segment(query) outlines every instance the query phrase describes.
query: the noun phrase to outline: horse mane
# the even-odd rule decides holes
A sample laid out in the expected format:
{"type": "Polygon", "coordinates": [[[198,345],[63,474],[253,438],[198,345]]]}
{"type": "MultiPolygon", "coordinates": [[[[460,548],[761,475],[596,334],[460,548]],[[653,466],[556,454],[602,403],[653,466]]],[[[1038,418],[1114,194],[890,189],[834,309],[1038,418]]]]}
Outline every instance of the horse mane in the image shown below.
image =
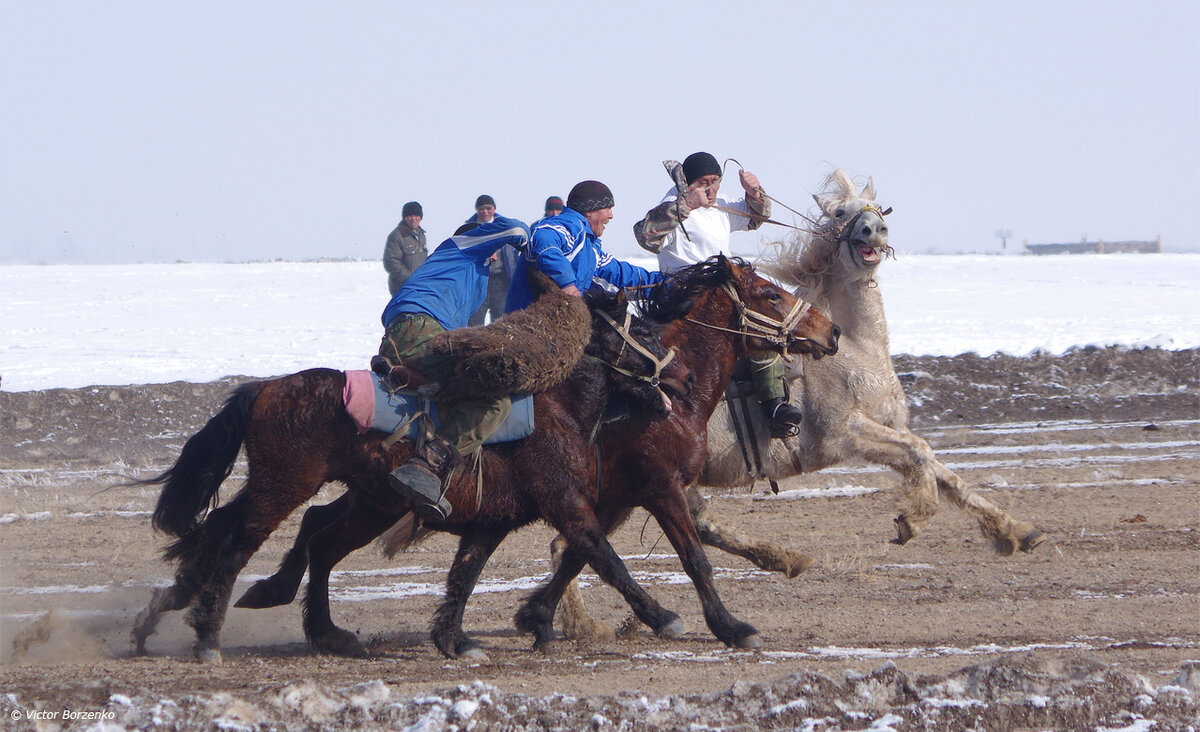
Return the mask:
{"type": "MultiPolygon", "coordinates": [[[[874,186],[870,180],[860,191],[848,173],[841,169],[836,169],[825,178],[819,193],[812,196],[818,205],[815,222],[812,228],[795,232],[785,241],[766,242],[758,263],[762,271],[787,287],[795,288],[808,299],[819,301],[831,282],[829,277],[839,253],[836,237],[830,237],[835,223],[829,212],[840,203],[862,198],[874,201],[874,186]]],[[[871,277],[866,281],[869,286],[875,286],[875,279],[871,277]]]]}
{"type": "Polygon", "coordinates": [[[644,315],[649,319],[662,323],[678,319],[686,315],[691,311],[695,298],[707,291],[731,281],[729,263],[749,273],[754,273],[754,266],[742,258],[717,255],[704,261],[679,270],[651,289],[643,308],[644,315]]]}

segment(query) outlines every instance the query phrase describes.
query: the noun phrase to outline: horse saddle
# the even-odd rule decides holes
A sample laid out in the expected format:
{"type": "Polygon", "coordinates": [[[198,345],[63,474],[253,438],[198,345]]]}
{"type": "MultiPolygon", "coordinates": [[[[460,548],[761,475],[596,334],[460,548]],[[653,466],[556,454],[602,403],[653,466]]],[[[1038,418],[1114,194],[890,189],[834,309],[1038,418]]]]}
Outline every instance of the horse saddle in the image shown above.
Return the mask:
{"type": "MultiPolygon", "coordinates": [[[[432,420],[435,432],[440,426],[436,404],[411,390],[393,391],[389,386],[392,374],[381,375],[372,371],[354,370],[345,372],[346,380],[343,397],[347,412],[355,422],[359,435],[373,429],[391,434],[403,426],[403,437],[415,442],[422,427],[420,413],[425,411],[432,420]]],[[[498,430],[484,441],[484,445],[518,440],[530,436],[535,428],[533,395],[513,395],[511,411],[498,430]]],[[[419,383],[403,382],[409,384],[411,389],[419,383]]]]}

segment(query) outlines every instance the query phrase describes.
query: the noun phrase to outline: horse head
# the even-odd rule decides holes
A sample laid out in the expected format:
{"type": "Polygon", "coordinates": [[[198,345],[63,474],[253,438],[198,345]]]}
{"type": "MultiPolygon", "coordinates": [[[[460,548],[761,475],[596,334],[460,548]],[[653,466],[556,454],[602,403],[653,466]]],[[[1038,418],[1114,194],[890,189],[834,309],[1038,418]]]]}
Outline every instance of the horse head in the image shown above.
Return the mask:
{"type": "Polygon", "coordinates": [[[836,354],[840,330],[825,315],[805,301],[758,275],[746,260],[718,255],[677,272],[652,293],[647,315],[655,320],[666,321],[682,318],[701,326],[742,336],[736,343],[741,355],[757,355],[769,351],[817,356],[836,354]]]}
{"type": "Polygon", "coordinates": [[[816,223],[816,235],[837,247],[837,257],[845,257],[852,267],[873,271],[881,262],[883,256],[892,252],[888,239],[888,228],[884,218],[892,209],[883,209],[876,201],[873,182],[870,178],[861,191],[844,171],[837,169],[827,178],[823,192],[812,196],[823,213],[816,223]]]}
{"type": "Polygon", "coordinates": [[[633,315],[623,289],[613,294],[595,286],[584,296],[591,310],[593,321],[593,337],[585,351],[585,358],[602,363],[612,374],[610,381],[610,397],[656,419],[666,417],[672,409],[670,397],[684,398],[690,391],[695,378],[690,370],[675,358],[675,349],[668,349],[662,342],[659,332],[661,328],[633,315]]]}
{"type": "Polygon", "coordinates": [[[774,252],[765,253],[760,260],[761,269],[788,287],[796,287],[824,305],[832,291],[848,282],[861,282],[873,287],[875,271],[884,257],[894,252],[888,242],[888,228],[883,218],[892,210],[876,203],[874,186],[870,178],[861,192],[848,174],[838,168],[826,178],[820,193],[813,195],[820,211],[815,220],[809,219],[812,227],[773,245],[774,252]]]}

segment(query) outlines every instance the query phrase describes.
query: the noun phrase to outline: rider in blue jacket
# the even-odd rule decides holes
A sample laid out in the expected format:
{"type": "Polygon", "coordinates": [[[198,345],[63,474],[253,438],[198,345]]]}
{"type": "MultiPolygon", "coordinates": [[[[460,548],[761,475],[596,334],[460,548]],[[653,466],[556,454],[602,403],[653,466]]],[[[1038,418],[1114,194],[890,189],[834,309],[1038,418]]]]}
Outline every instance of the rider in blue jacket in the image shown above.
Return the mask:
{"type": "MultiPolygon", "coordinates": [[[[466,326],[486,295],[489,276],[489,258],[507,244],[521,250],[529,241],[529,228],[519,220],[497,216],[487,224],[466,224],[437,248],[394,295],[381,316],[386,330],[378,353],[392,366],[403,365],[435,382],[453,374],[456,363],[452,356],[429,349],[429,341],[441,332],[466,326]]],[[[451,513],[451,505],[443,496],[443,481],[462,454],[474,451],[499,427],[511,409],[510,397],[472,397],[459,395],[440,412],[441,424],[437,434],[415,451],[410,461],[391,472],[388,482],[397,493],[411,501],[417,513],[427,520],[444,520],[451,513]]]]}
{"type": "Polygon", "coordinates": [[[608,222],[612,220],[613,197],[609,188],[601,182],[589,180],[577,184],[570,192],[565,208],[561,214],[541,220],[533,231],[531,243],[519,260],[509,290],[505,310],[509,312],[527,307],[534,299],[528,278],[529,267],[535,267],[545,273],[566,292],[577,295],[587,291],[595,281],[620,288],[657,284],[664,275],[616,259],[602,250],[600,238],[608,222]]]}

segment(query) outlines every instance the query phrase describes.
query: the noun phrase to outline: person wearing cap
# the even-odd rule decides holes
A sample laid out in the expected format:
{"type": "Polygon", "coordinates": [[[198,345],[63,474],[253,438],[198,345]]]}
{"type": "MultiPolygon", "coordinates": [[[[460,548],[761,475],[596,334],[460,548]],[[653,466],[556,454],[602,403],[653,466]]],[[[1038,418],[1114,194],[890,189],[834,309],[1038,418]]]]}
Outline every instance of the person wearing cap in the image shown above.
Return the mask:
{"type": "MultiPolygon", "coordinates": [[[[517,249],[505,247],[494,253],[488,261],[489,273],[487,292],[482,304],[470,318],[468,324],[472,326],[482,325],[488,322],[488,314],[493,322],[504,313],[506,295],[516,263],[517,249]]],[[[467,219],[467,223],[489,223],[499,216],[496,212],[496,204],[491,195],[481,194],[475,201],[475,214],[467,219]]]]}
{"type": "Polygon", "coordinates": [[[563,211],[565,204],[562,198],[557,196],[551,196],[546,199],[544,206],[544,214],[543,218],[547,218],[558,215],[563,211]]]}
{"type": "MultiPolygon", "coordinates": [[[[705,260],[717,254],[730,255],[731,232],[756,230],[770,214],[770,204],[756,176],[744,170],[739,172],[739,181],[744,192],[744,197],[732,199],[719,195],[724,171],[712,153],[700,151],[690,155],[681,163],[667,160],[664,165],[675,184],[658,204],[633,226],[635,238],[641,247],[657,254],[661,272],[670,273],[705,260]]],[[[785,377],[786,366],[779,354],[751,360],[753,381],[757,397],[768,419],[773,437],[782,438],[798,434],[802,413],[788,401],[785,377]]]]}
{"type": "MultiPolygon", "coordinates": [[[[496,216],[487,224],[466,223],[437,247],[424,263],[393,296],[381,316],[386,331],[378,351],[389,367],[403,365],[436,382],[452,374],[458,360],[428,348],[430,339],[445,331],[465,326],[488,292],[488,260],[498,250],[525,246],[529,239],[529,228],[519,220],[496,216]]],[[[426,520],[441,520],[450,515],[451,507],[442,495],[444,479],[463,454],[472,452],[500,427],[511,408],[510,397],[463,397],[452,401],[439,413],[441,424],[437,434],[415,451],[410,461],[392,471],[388,482],[398,494],[412,501],[416,511],[426,520]]]]}
{"type": "Polygon", "coordinates": [[[739,181],[745,193],[744,197],[731,199],[720,195],[722,168],[714,156],[706,152],[697,152],[688,156],[682,164],[672,161],[663,162],[675,183],[658,205],[634,225],[635,238],[641,247],[659,255],[660,270],[667,273],[701,262],[719,253],[730,255],[731,232],[756,230],[770,214],[770,205],[754,173],[739,171],[739,181]]]}
{"type": "Polygon", "coordinates": [[[587,180],[574,186],[568,196],[566,206],[560,214],[543,219],[533,229],[530,243],[523,256],[519,257],[507,298],[506,311],[518,310],[528,306],[534,299],[528,279],[528,268],[535,267],[546,274],[566,292],[580,297],[594,283],[618,288],[651,285],[662,281],[662,273],[648,270],[616,259],[603,250],[600,237],[613,217],[614,198],[609,187],[599,181],[587,180]]]}
{"type": "Polygon", "coordinates": [[[415,270],[424,262],[427,256],[426,232],[419,226],[423,216],[422,205],[414,200],[403,205],[401,221],[389,235],[387,239],[383,256],[383,263],[388,275],[388,285],[390,294],[394,295],[415,270]]]}
{"type": "Polygon", "coordinates": [[[496,205],[493,197],[487,194],[482,194],[477,197],[474,207],[476,212],[470,217],[466,219],[466,223],[476,222],[481,224],[491,222],[496,215],[496,205]]]}

